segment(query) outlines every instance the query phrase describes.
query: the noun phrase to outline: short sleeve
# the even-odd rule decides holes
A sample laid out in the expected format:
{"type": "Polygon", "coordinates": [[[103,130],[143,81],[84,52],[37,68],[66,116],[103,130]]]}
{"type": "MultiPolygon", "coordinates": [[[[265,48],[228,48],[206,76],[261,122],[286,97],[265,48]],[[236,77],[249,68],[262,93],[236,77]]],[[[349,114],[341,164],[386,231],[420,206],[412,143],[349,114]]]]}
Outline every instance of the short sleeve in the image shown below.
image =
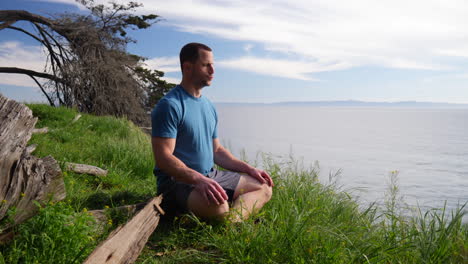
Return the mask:
{"type": "Polygon", "coordinates": [[[156,105],[152,112],[151,119],[152,117],[152,136],[154,137],[177,138],[177,130],[180,118],[179,119],[180,115],[176,105],[172,103],[168,100],[163,99],[156,105]]]}

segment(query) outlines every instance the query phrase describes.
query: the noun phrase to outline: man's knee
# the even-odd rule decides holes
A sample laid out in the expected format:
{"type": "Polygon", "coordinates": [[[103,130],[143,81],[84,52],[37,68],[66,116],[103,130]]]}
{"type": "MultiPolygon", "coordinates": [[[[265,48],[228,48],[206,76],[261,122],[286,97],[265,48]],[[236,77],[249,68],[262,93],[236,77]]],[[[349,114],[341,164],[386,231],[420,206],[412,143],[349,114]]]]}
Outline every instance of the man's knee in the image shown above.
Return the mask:
{"type": "Polygon", "coordinates": [[[211,218],[221,219],[224,218],[229,212],[229,206],[227,201],[225,201],[225,202],[219,205],[214,204],[210,204],[207,208],[207,212],[208,214],[204,217],[211,218]]]}
{"type": "Polygon", "coordinates": [[[265,198],[266,201],[268,202],[271,198],[273,193],[272,188],[272,187],[266,184],[262,184],[262,188],[263,194],[265,198]]]}
{"type": "Polygon", "coordinates": [[[227,201],[219,205],[215,204],[214,202],[210,202],[210,204],[207,204],[205,199],[198,193],[192,192],[189,197],[187,203],[189,210],[197,216],[206,219],[218,219],[222,220],[229,212],[229,206],[227,201]]]}

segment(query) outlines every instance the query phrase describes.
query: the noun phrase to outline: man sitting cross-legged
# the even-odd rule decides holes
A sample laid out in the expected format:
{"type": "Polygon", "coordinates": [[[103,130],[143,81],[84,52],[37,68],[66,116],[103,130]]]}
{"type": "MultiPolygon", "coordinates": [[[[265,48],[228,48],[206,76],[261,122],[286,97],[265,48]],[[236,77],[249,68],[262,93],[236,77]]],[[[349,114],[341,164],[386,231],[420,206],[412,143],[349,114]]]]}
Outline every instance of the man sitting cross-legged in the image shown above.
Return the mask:
{"type": "Polygon", "coordinates": [[[208,46],[198,43],[189,43],[183,47],[180,53],[180,61],[182,73],[182,81],[159,101],[152,113],[152,143],[154,156],[156,164],[154,171],[157,178],[158,188],[158,194],[164,194],[164,201],[173,203],[180,211],[191,212],[197,216],[206,219],[224,219],[229,218],[233,221],[241,221],[248,218],[250,214],[260,209],[271,199],[273,182],[270,176],[265,171],[255,168],[236,158],[220,144],[217,133],[218,115],[213,105],[202,93],[203,87],[210,85],[214,75],[214,63],[212,51],[208,46]],[[218,165],[228,171],[215,170],[214,164],[218,165]]]}

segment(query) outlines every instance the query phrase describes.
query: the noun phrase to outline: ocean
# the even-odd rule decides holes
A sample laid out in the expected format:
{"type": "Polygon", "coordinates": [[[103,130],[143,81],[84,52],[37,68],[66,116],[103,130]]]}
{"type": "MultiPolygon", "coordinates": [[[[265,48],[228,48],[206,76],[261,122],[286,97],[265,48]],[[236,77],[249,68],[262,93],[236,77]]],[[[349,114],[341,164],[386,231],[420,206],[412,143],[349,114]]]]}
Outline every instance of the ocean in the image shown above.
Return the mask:
{"type": "Polygon", "coordinates": [[[303,162],[306,167],[318,163],[320,170],[319,180],[324,183],[329,182],[329,176],[339,172],[335,179],[342,190],[349,192],[363,205],[375,202],[382,206],[389,185],[391,173],[397,171],[397,177],[400,193],[405,204],[411,207],[418,206],[423,209],[441,208],[445,205],[450,210],[468,202],[468,109],[405,108],[387,107],[327,107],[296,105],[282,105],[216,104],[219,118],[218,132],[221,142],[237,156],[244,151],[249,161],[254,161],[259,153],[266,153],[281,161],[287,160],[290,155],[303,162]]]}

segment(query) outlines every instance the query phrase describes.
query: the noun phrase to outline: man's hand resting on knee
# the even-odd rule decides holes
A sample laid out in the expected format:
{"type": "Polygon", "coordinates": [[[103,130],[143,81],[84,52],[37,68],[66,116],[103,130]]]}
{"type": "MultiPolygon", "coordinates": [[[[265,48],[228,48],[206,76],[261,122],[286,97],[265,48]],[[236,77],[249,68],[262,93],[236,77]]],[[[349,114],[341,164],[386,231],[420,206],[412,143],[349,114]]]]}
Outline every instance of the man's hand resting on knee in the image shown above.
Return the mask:
{"type": "Polygon", "coordinates": [[[258,180],[260,183],[265,184],[272,187],[274,186],[273,180],[272,179],[268,173],[262,170],[252,167],[246,172],[246,173],[250,176],[258,180]]]}
{"type": "Polygon", "coordinates": [[[201,177],[196,180],[196,181],[194,185],[195,186],[194,191],[200,192],[208,204],[214,203],[218,205],[222,204],[229,199],[224,189],[214,180],[207,177],[201,177]]]}

